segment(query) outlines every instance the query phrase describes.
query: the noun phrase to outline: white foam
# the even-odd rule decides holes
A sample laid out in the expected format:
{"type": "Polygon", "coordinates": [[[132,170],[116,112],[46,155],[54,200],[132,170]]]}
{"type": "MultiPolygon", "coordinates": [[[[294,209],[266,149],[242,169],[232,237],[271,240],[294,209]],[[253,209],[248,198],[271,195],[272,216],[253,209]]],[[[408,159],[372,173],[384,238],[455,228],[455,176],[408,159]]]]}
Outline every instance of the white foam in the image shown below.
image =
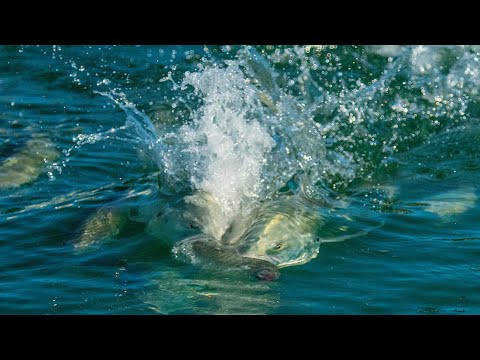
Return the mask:
{"type": "MultiPolygon", "coordinates": [[[[271,150],[275,143],[258,119],[254,118],[252,114],[258,107],[258,97],[253,86],[249,84],[238,67],[233,64],[225,68],[212,67],[196,73],[187,73],[183,85],[192,85],[196,93],[202,96],[203,104],[195,114],[193,123],[183,126],[180,130],[181,135],[187,145],[186,150],[191,156],[191,181],[195,188],[210,194],[220,206],[223,213],[223,221],[229,223],[245,201],[251,202],[258,198],[262,168],[266,161],[266,154],[271,150]]],[[[226,224],[217,224],[223,227],[226,224]]]]}

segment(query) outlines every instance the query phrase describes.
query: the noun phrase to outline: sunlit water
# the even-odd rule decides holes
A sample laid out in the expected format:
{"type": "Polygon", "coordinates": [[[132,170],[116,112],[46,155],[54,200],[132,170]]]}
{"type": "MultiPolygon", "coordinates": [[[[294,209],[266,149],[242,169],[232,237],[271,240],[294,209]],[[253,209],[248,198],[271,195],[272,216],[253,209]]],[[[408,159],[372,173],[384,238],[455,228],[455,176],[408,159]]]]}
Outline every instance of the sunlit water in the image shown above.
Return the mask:
{"type": "Polygon", "coordinates": [[[415,314],[480,313],[479,147],[480,135],[480,48],[472,46],[309,46],[7,46],[0,49],[0,314],[415,314]],[[262,281],[241,270],[205,263],[181,249],[182,239],[201,234],[233,245],[250,257],[263,251],[268,244],[259,241],[275,224],[281,225],[269,234],[292,234],[288,244],[292,250],[294,241],[311,244],[311,256],[297,264],[281,268],[278,281],[262,281]]]}

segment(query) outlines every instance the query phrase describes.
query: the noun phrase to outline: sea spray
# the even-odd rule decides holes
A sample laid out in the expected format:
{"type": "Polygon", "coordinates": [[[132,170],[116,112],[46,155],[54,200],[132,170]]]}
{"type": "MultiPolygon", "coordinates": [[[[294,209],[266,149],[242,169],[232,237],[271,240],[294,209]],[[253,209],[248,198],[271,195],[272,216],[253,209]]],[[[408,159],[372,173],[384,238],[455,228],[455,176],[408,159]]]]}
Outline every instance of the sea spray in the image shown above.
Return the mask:
{"type": "Polygon", "coordinates": [[[127,116],[129,127],[146,145],[144,151],[150,154],[161,171],[159,178],[161,189],[171,194],[188,195],[208,192],[219,207],[213,227],[224,229],[232,218],[249,212],[259,202],[274,198],[285,186],[316,200],[324,200],[326,194],[342,194],[354,180],[369,181],[381,173],[389,174],[402,164],[398,159],[400,154],[424,141],[433,134],[443,132],[465,121],[469,110],[469,100],[477,97],[478,70],[475,66],[476,53],[470,48],[401,47],[385,52],[368,48],[327,46],[285,47],[266,47],[260,52],[254,46],[239,47],[229,60],[212,61],[203,58],[189,71],[169,75],[161,81],[162,87],[172,87],[172,96],[163,102],[167,110],[153,120],[154,132],[150,119],[122,97],[115,96],[127,116]],[[391,93],[398,88],[405,89],[400,93],[391,93]],[[376,61],[378,66],[370,67],[371,61],[376,61]],[[367,67],[371,73],[358,71],[367,67]],[[429,66],[434,63],[444,67],[429,66]],[[460,55],[456,61],[453,55],[460,55]]]}
{"type": "Polygon", "coordinates": [[[257,93],[237,67],[233,64],[227,68],[211,67],[200,73],[186,73],[184,84],[193,85],[196,94],[202,95],[203,104],[193,115],[193,122],[182,127],[179,132],[187,145],[186,151],[191,155],[191,181],[195,188],[212,195],[214,201],[220,204],[221,216],[216,217],[217,226],[225,229],[245,202],[250,203],[258,199],[261,180],[261,172],[266,160],[266,154],[271,150],[275,143],[263,126],[261,117],[255,118],[259,114],[255,110],[260,106],[257,93]]]}

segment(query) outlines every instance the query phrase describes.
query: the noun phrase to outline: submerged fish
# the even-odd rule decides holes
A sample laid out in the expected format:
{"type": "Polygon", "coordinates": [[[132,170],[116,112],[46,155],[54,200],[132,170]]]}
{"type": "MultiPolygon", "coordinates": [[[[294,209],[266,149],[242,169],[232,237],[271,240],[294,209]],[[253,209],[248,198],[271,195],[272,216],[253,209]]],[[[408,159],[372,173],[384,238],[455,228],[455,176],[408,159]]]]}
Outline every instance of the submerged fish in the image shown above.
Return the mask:
{"type": "Polygon", "coordinates": [[[0,189],[5,188],[14,188],[31,182],[37,179],[45,170],[45,164],[56,160],[60,155],[49,138],[39,135],[35,135],[27,141],[18,151],[14,152],[0,164],[0,189]]]}
{"type": "MultiPolygon", "coordinates": [[[[290,196],[279,199],[272,199],[251,209],[248,213],[238,217],[227,227],[222,220],[221,208],[212,195],[200,192],[176,202],[173,206],[166,205],[146,223],[146,232],[169,246],[177,259],[190,262],[203,268],[245,271],[262,280],[275,280],[279,278],[279,268],[304,264],[315,258],[318,254],[321,242],[342,241],[352,237],[362,235],[366,232],[329,239],[323,239],[317,234],[324,222],[318,209],[299,196],[290,196]]],[[[84,250],[102,241],[113,238],[118,234],[128,217],[125,212],[113,207],[107,207],[97,211],[81,228],[81,234],[75,246],[75,250],[84,250]]]]}
{"type": "MultiPolygon", "coordinates": [[[[250,215],[238,217],[222,235],[220,241],[212,235],[200,237],[196,236],[187,238],[174,247],[174,252],[177,256],[186,249],[194,263],[196,255],[195,247],[187,248],[183,245],[191,241],[197,244],[196,246],[205,246],[204,251],[206,256],[212,248],[223,249],[224,254],[234,254],[236,260],[230,259],[223,264],[247,262],[254,260],[260,261],[258,266],[267,262],[278,268],[301,265],[306,263],[317,257],[322,243],[339,242],[365,235],[383,225],[383,223],[360,231],[352,232],[353,229],[345,225],[337,229],[344,234],[326,237],[321,235],[321,229],[325,222],[318,204],[312,203],[302,196],[288,196],[267,201],[251,211],[250,215]],[[200,241],[208,241],[209,246],[203,245],[200,241]]],[[[209,207],[218,208],[211,196],[207,196],[205,204],[209,207]]],[[[202,226],[202,230],[215,228],[213,223],[202,226]]],[[[344,215],[339,215],[344,221],[353,222],[354,220],[344,215]]],[[[210,218],[200,218],[207,224],[210,218]]],[[[218,235],[218,231],[213,233],[218,235]]]]}
{"type": "MultiPolygon", "coordinates": [[[[223,261],[225,265],[236,263],[253,263],[255,259],[258,265],[268,263],[277,268],[303,264],[315,258],[319,251],[320,239],[316,234],[317,227],[321,226],[323,222],[318,212],[311,209],[302,200],[289,198],[288,201],[282,200],[272,200],[253,210],[249,216],[239,218],[231,224],[227,231],[216,230],[211,233],[209,242],[206,235],[202,238],[195,236],[185,239],[173,248],[177,255],[182,252],[188,252],[189,258],[195,261],[196,255],[196,250],[200,250],[201,245],[206,256],[207,250],[224,251],[220,255],[229,261],[223,261]],[[196,244],[188,248],[184,245],[190,242],[196,244]],[[203,245],[202,242],[215,245],[203,245]],[[221,238],[217,239],[220,232],[222,234],[221,238]]],[[[216,209],[218,205],[213,202],[212,197],[207,196],[204,203],[207,207],[205,214],[210,214],[209,209],[216,209]]],[[[210,217],[204,217],[202,230],[212,231],[216,227],[210,221],[210,217]]],[[[271,276],[264,276],[270,280],[271,276]]]]}
{"type": "Polygon", "coordinates": [[[262,281],[251,281],[250,277],[237,276],[233,277],[223,269],[217,272],[209,268],[200,268],[193,277],[183,274],[178,268],[164,269],[156,275],[142,297],[142,300],[148,308],[156,313],[165,314],[272,314],[277,310],[280,303],[280,297],[275,283],[262,281]]]}
{"type": "Polygon", "coordinates": [[[435,195],[425,200],[427,206],[423,210],[436,214],[445,221],[448,221],[452,216],[461,214],[473,208],[478,198],[473,187],[463,187],[435,195]]]}
{"type": "Polygon", "coordinates": [[[94,245],[98,245],[98,243],[113,239],[120,231],[127,221],[127,216],[125,212],[115,207],[102,207],[94,213],[94,215],[88,218],[82,225],[79,230],[79,235],[74,244],[74,248],[76,252],[94,249],[94,245]]]}

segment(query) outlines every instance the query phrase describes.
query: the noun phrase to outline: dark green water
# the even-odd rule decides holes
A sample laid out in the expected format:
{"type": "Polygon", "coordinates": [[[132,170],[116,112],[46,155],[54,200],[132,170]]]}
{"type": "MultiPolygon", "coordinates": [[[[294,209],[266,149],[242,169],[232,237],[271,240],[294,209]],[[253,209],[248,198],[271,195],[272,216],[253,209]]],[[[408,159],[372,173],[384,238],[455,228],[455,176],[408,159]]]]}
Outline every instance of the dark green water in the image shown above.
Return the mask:
{"type": "Polygon", "coordinates": [[[4,46],[0,50],[0,314],[159,314],[479,314],[480,308],[479,150],[480,132],[480,48],[469,46],[323,46],[4,46]],[[347,239],[321,244],[318,256],[302,265],[281,268],[278,281],[261,281],[245,273],[219,266],[197,266],[172,255],[172,247],[177,241],[201,231],[186,220],[184,198],[200,190],[213,194],[221,203],[224,217],[212,223],[227,225],[257,208],[274,203],[294,218],[312,210],[322,219],[310,231],[321,239],[347,239]],[[90,242],[85,240],[86,224],[94,222],[102,208],[124,217],[121,223],[114,223],[107,229],[95,227],[90,242]]]}

